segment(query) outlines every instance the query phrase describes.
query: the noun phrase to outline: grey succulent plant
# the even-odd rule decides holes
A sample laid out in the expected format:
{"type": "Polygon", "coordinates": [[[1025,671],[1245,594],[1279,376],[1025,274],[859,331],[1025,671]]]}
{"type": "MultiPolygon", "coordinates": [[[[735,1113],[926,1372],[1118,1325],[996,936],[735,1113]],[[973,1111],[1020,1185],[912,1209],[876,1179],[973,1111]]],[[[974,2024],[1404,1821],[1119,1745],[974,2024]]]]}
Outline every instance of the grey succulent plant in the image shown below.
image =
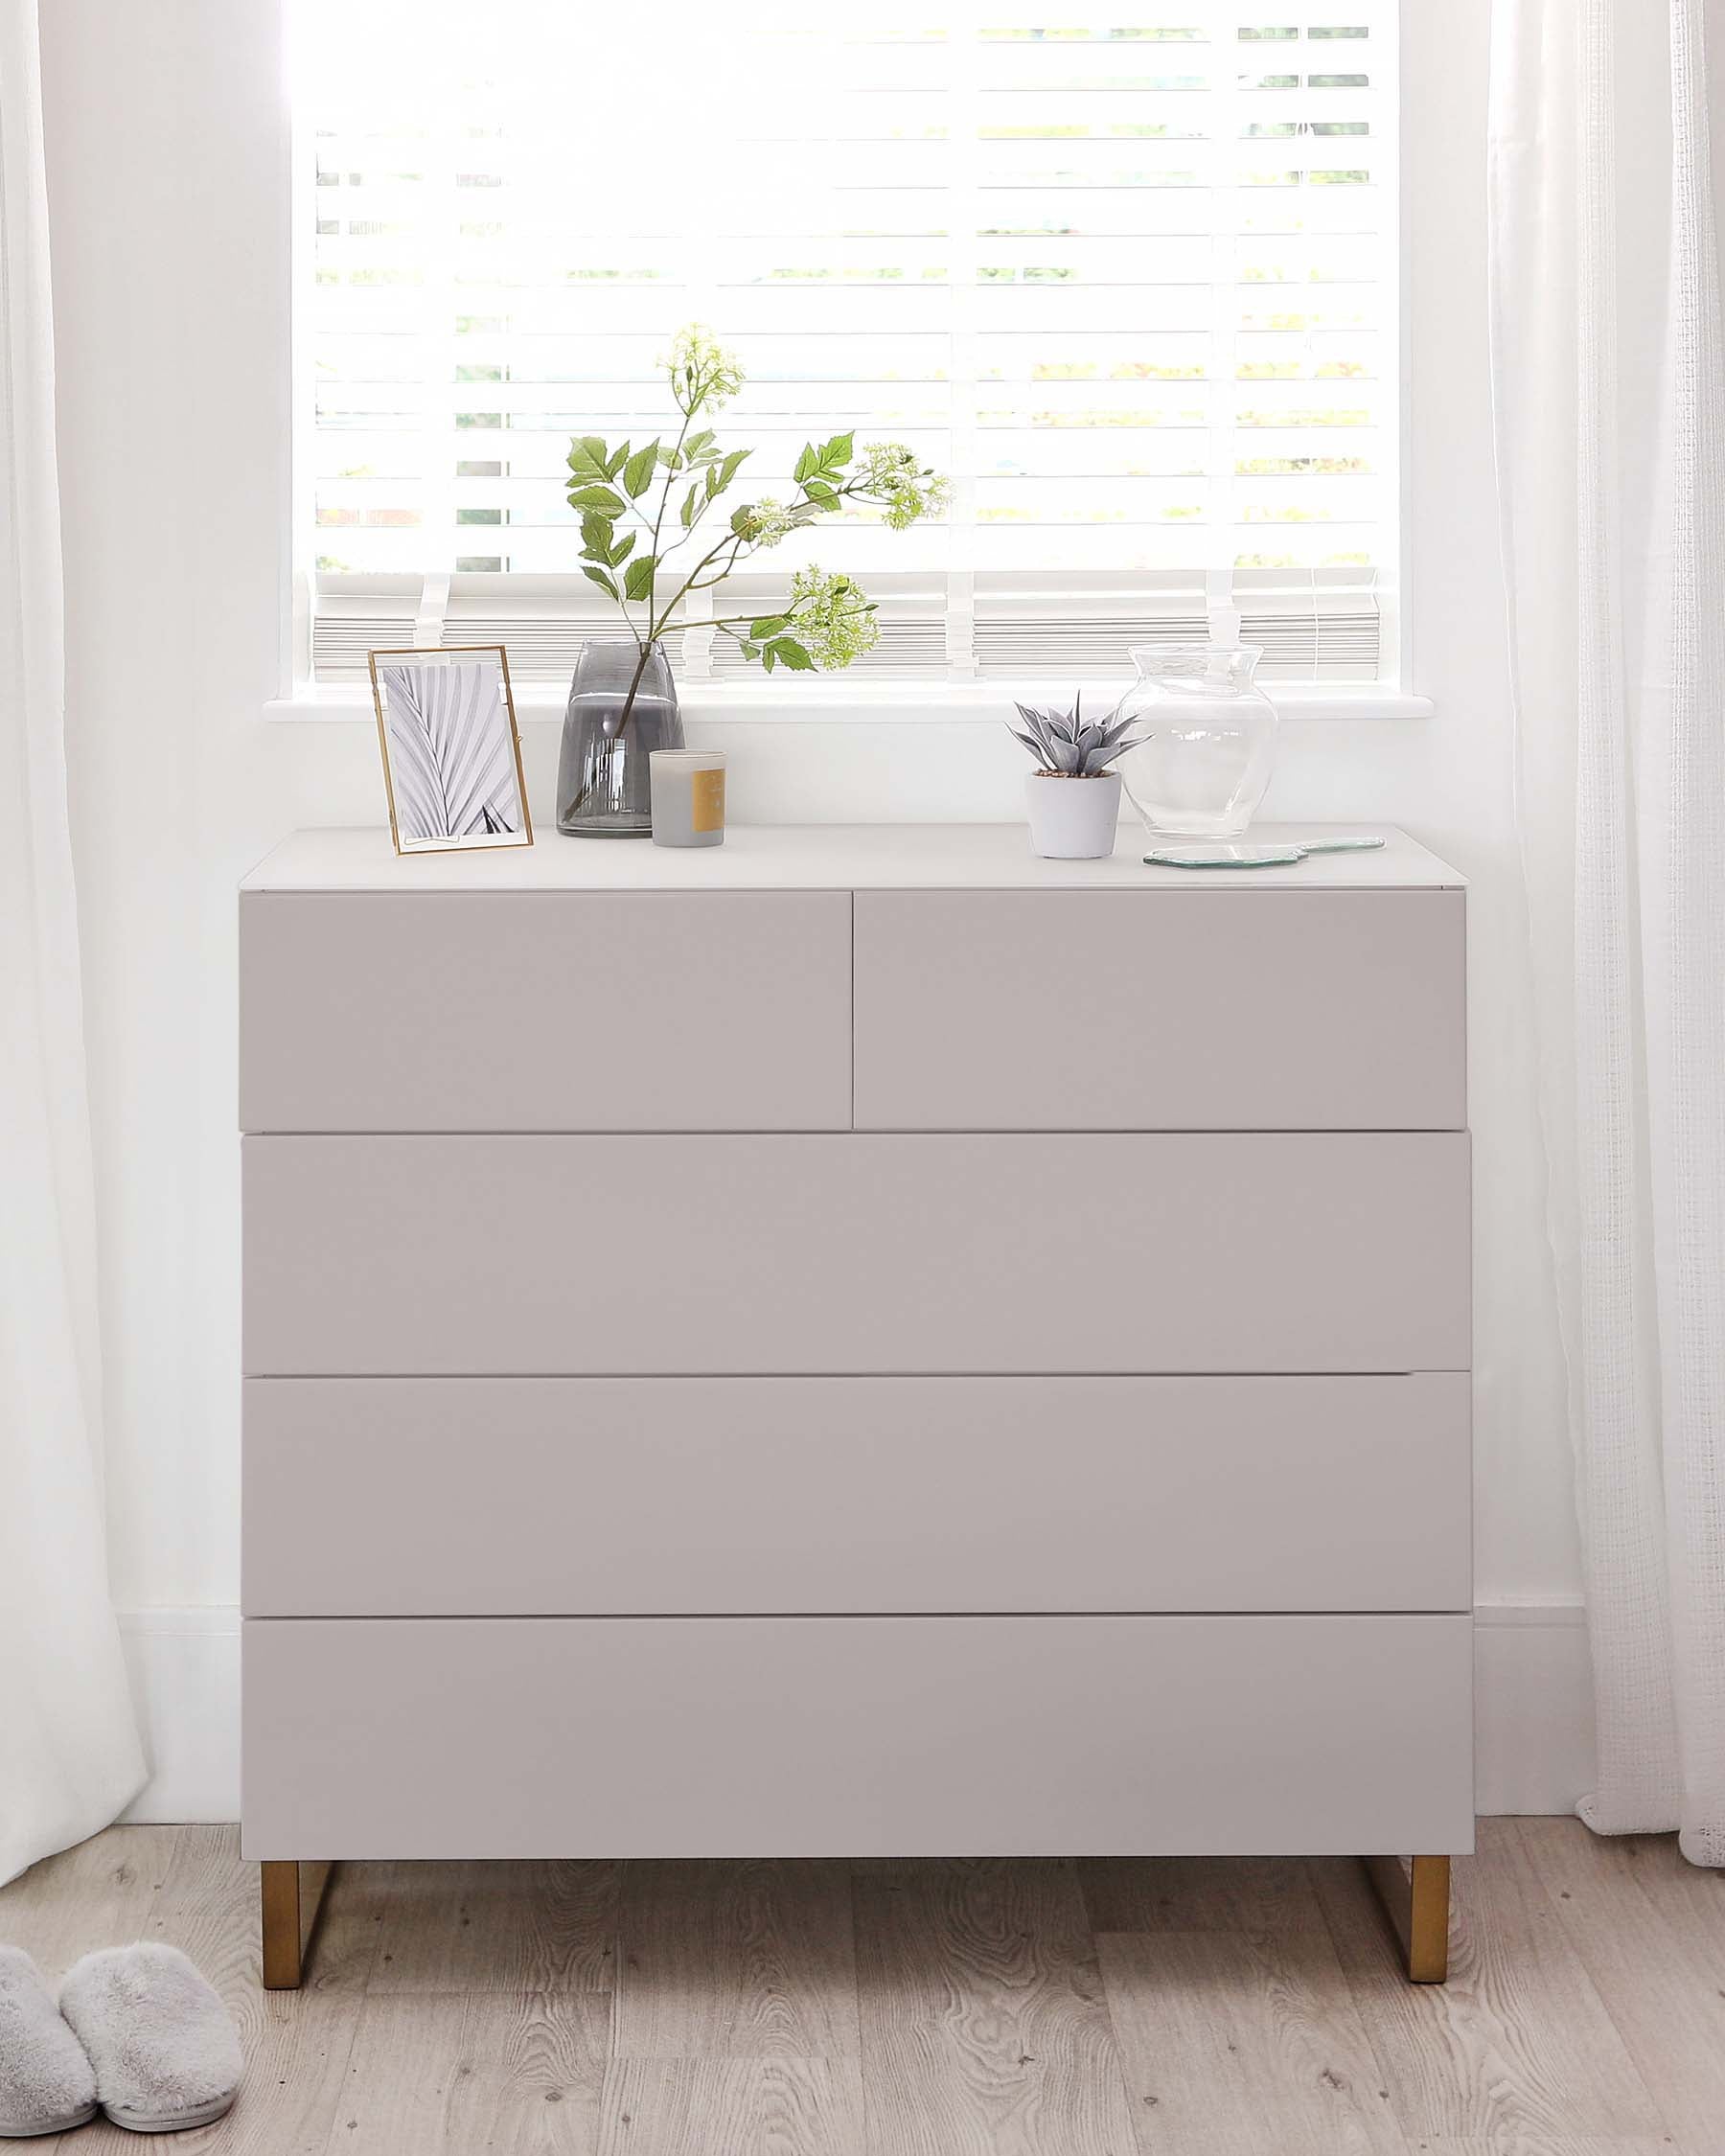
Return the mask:
{"type": "Polygon", "coordinates": [[[1076,693],[1070,713],[1016,704],[1024,731],[1009,723],[1009,729],[1036,759],[1045,774],[1089,778],[1104,774],[1113,759],[1138,744],[1125,739],[1132,720],[1118,718],[1117,709],[1099,721],[1083,722],[1081,712],[1081,692],[1076,693]]]}

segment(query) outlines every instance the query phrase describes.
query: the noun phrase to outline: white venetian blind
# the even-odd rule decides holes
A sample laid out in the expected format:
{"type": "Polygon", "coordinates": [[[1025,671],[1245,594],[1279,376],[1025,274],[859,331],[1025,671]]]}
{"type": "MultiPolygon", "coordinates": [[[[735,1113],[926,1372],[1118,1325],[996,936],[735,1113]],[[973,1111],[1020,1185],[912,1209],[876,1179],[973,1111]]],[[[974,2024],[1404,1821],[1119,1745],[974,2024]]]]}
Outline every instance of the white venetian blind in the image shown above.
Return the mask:
{"type": "MultiPolygon", "coordinates": [[[[904,442],[954,479],[949,517],[901,534],[847,518],[758,561],[763,599],[805,558],[851,571],[881,603],[882,642],[862,666],[910,678],[1123,675],[1131,643],[1203,632],[1208,608],[1234,595],[1270,675],[1337,680],[1381,677],[1394,602],[1397,417],[1394,0],[1155,0],[1131,10],[985,5],[915,13],[690,7],[599,11],[539,0],[299,0],[295,62],[302,149],[299,460],[316,674],[356,677],[370,645],[505,640],[518,674],[564,674],[585,633],[620,626],[577,570],[578,518],[563,500],[570,434],[648,441],[673,417],[657,361],[678,325],[699,318],[740,355],[749,380],[718,424],[724,445],[756,448],[729,499],[786,493],[802,442],[842,431],[904,442]]],[[[684,669],[726,673],[740,662],[691,634],[684,669]]]]}

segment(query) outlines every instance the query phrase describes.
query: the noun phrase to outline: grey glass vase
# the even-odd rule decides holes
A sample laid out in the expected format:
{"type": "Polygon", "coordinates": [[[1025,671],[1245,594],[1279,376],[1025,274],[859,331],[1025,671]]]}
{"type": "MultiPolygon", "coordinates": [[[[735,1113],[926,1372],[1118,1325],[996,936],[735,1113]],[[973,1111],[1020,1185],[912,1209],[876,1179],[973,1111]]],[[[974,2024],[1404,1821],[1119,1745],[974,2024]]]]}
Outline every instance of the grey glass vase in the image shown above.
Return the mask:
{"type": "Polygon", "coordinates": [[[654,749],[682,747],[683,735],[674,678],[663,650],[656,644],[644,655],[632,638],[594,638],[584,645],[573,675],[563,730],[557,792],[558,827],[564,835],[607,837],[651,837],[651,755],[654,749]]]}

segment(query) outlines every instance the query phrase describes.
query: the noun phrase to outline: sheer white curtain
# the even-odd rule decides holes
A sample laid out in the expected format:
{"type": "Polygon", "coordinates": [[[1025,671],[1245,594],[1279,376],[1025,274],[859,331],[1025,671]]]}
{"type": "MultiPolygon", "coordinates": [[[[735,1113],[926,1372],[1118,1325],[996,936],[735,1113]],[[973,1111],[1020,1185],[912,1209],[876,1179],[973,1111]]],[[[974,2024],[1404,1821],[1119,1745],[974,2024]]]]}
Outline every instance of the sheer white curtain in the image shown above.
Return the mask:
{"type": "Polygon", "coordinates": [[[63,739],[61,599],[47,224],[34,0],[8,0],[0,10],[0,1880],[108,1823],[138,1789],[144,1772],[106,1583],[99,1460],[100,1392],[90,1157],[63,739]]]}
{"type": "Polygon", "coordinates": [[[1693,1862],[1725,1865],[1725,368],[1716,202],[1725,139],[1725,0],[1495,0],[1491,128],[1492,313],[1498,465],[1515,685],[1520,815],[1534,959],[1555,1250],[1564,1318],[1599,1736],[1598,1781],[1581,1813],[1600,1832],[1677,1829],[1693,1862]]]}

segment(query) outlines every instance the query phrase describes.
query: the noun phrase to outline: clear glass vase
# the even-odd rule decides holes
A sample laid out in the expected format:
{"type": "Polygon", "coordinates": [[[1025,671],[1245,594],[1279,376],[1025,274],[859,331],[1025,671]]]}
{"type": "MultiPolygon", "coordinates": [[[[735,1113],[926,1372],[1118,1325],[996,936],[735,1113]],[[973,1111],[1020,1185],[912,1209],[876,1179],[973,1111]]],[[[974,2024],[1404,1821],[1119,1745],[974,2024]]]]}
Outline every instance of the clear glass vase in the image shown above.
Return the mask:
{"type": "Polygon", "coordinates": [[[651,837],[651,752],[683,746],[683,735],[674,677],[662,648],[656,643],[645,654],[632,638],[592,638],[583,646],[574,673],[563,728],[557,792],[558,827],[564,835],[612,837],[651,837]]]}
{"type": "Polygon", "coordinates": [[[1117,762],[1125,791],[1152,836],[1230,837],[1245,833],[1268,787],[1274,762],[1277,719],[1275,705],[1252,678],[1263,652],[1256,646],[1208,644],[1137,648],[1131,654],[1140,678],[1120,707],[1140,741],[1117,762]]]}

